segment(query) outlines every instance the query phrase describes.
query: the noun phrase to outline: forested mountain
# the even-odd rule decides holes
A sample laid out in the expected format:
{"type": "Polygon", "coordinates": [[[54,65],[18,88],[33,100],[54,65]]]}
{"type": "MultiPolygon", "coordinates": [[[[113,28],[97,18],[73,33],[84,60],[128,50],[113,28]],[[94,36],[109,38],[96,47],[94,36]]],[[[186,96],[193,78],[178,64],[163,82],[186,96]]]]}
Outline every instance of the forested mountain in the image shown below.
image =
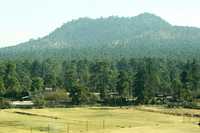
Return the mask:
{"type": "Polygon", "coordinates": [[[135,17],[126,18],[114,17],[94,19],[84,18],[68,22],[45,37],[35,40],[31,40],[13,47],[4,48],[0,49],[0,107],[8,100],[19,100],[24,97],[30,97],[37,106],[45,105],[50,106],[54,103],[60,102],[65,105],[69,100],[72,105],[101,103],[111,105],[121,105],[138,104],[166,104],[170,106],[197,107],[196,103],[200,98],[200,29],[192,27],[187,27],[173,26],[159,17],[148,13],[145,13],[135,17]],[[49,87],[52,91],[48,92],[49,87]]]}
{"type": "Polygon", "coordinates": [[[7,58],[14,59],[18,58],[37,59],[55,58],[60,59],[81,59],[85,58],[89,59],[94,58],[111,58],[117,59],[120,57],[132,58],[149,57],[161,57],[179,59],[183,59],[194,58],[198,59],[200,56],[200,28],[188,27],[174,26],[170,24],[161,18],[152,14],[145,13],[134,17],[114,17],[94,19],[87,18],[83,18],[69,22],[65,24],[48,35],[42,38],[35,40],[31,40],[13,47],[4,48],[0,49],[0,57],[7,59],[7,58]]]}

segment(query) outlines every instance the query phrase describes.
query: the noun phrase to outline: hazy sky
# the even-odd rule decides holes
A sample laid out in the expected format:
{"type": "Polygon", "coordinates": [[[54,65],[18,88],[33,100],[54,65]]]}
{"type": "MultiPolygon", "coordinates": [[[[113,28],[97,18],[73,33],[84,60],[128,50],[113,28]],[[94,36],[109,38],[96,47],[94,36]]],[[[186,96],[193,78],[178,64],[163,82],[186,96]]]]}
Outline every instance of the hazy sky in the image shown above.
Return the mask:
{"type": "Polygon", "coordinates": [[[145,12],[153,13],[163,18],[172,24],[175,25],[193,26],[200,27],[200,0],[0,0],[0,47],[18,44],[18,43],[26,41],[32,38],[37,38],[46,35],[50,32],[64,23],[73,19],[76,19],[80,17],[86,17],[97,18],[103,16],[105,17],[113,15],[124,16],[134,16],[139,14],[145,12]]]}

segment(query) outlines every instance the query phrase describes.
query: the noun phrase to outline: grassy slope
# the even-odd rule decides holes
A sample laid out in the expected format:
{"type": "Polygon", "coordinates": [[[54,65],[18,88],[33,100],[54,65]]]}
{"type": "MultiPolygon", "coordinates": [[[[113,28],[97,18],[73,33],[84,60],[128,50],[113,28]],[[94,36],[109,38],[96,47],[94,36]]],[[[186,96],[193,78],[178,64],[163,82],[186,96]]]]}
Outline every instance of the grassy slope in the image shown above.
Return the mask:
{"type": "Polygon", "coordinates": [[[200,129],[195,122],[198,120],[193,119],[193,120],[177,116],[141,111],[133,109],[127,109],[107,108],[103,109],[99,108],[71,108],[69,109],[42,109],[22,110],[16,109],[8,110],[4,110],[0,111],[0,133],[9,133],[13,132],[18,133],[31,133],[30,128],[33,127],[33,133],[47,133],[48,129],[48,123],[51,131],[50,133],[67,133],[67,124],[69,124],[70,133],[74,133],[85,132],[87,131],[87,120],[88,122],[88,128],[89,132],[94,133],[127,133],[133,133],[131,132],[138,133],[199,133],[200,129]],[[34,116],[24,115],[13,113],[16,111],[26,112],[41,115],[43,116],[34,116]],[[60,119],[55,119],[44,117],[45,116],[54,116],[60,119]],[[105,121],[105,130],[103,130],[103,121],[105,121]]]}

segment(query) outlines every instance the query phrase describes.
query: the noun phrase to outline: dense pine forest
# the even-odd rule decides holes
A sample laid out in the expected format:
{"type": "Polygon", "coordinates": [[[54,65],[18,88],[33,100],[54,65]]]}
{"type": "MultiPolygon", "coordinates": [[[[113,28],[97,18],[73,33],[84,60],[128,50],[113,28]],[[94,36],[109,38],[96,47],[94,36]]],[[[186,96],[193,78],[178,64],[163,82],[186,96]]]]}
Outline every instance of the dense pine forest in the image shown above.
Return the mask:
{"type": "Polygon", "coordinates": [[[59,62],[55,60],[47,59],[43,61],[34,60],[34,61],[23,60],[11,61],[1,61],[0,66],[0,89],[1,103],[6,102],[6,99],[13,100],[19,100],[23,97],[30,96],[33,101],[40,106],[45,106],[49,103],[62,101],[62,104],[80,105],[81,104],[96,104],[98,103],[108,105],[118,105],[141,104],[166,104],[170,106],[191,106],[195,103],[194,101],[200,97],[200,66],[198,61],[194,60],[190,60],[183,62],[182,61],[154,58],[144,58],[140,59],[134,58],[128,59],[122,58],[118,60],[95,60],[91,61],[86,59],[82,60],[70,60],[59,62]],[[51,87],[50,91],[46,90],[51,87]]]}

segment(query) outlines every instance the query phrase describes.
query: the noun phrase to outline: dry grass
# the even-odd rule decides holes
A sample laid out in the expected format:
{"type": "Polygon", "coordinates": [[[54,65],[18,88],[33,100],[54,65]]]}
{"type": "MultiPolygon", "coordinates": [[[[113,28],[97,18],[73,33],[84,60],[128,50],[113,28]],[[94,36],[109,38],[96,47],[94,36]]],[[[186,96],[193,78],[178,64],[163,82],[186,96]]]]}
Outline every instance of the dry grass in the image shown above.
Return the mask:
{"type": "MultiPolygon", "coordinates": [[[[26,110],[16,109],[4,110],[0,111],[0,133],[31,133],[31,127],[32,129],[32,133],[47,133],[49,129],[51,133],[67,133],[67,126],[69,126],[69,133],[79,133],[83,132],[100,133],[146,133],[200,133],[200,128],[197,124],[198,119],[191,119],[193,120],[185,119],[180,116],[176,116],[164,114],[145,111],[141,111],[133,108],[128,109],[112,108],[58,108],[56,109],[32,109],[26,110]],[[21,114],[15,112],[22,112],[21,114]]],[[[193,111],[192,109],[187,111],[193,111]]]]}
{"type": "Polygon", "coordinates": [[[200,118],[200,110],[194,109],[177,108],[168,108],[161,106],[141,106],[137,107],[138,110],[142,110],[152,112],[162,113],[166,114],[170,114],[180,116],[184,116],[193,117],[200,118]]]}

